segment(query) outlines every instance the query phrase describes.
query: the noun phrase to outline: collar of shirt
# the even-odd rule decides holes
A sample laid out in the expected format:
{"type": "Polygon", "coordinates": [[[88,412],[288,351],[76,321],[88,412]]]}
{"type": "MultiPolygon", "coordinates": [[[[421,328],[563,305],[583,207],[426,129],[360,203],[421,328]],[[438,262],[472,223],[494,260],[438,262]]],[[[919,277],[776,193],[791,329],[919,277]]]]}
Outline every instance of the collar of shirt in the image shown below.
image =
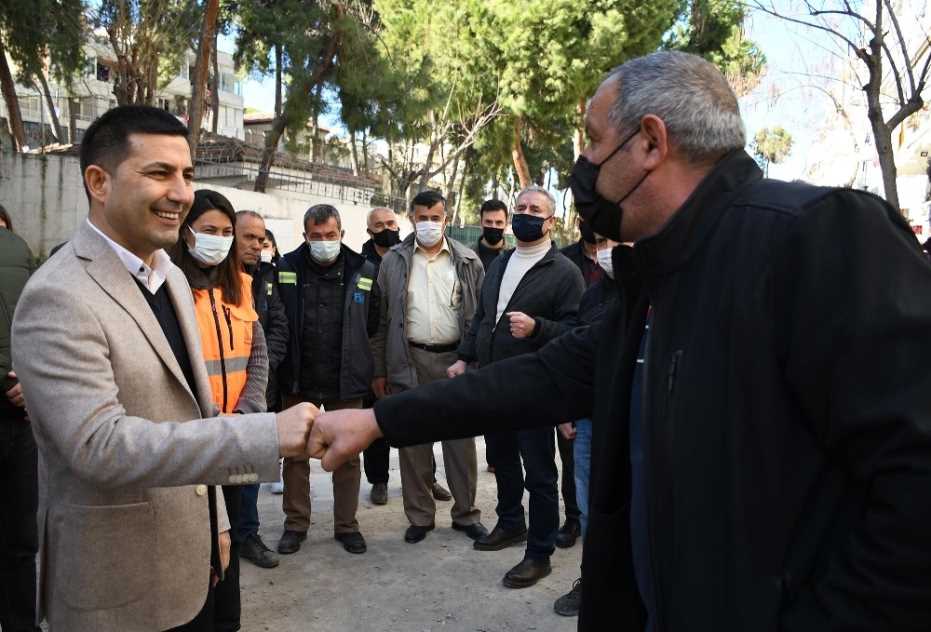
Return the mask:
{"type": "Polygon", "coordinates": [[[432,257],[429,256],[423,246],[422,246],[415,240],[415,248],[414,253],[417,254],[419,253],[423,256],[430,260],[434,259],[440,256],[441,253],[445,252],[451,256],[451,251],[449,247],[447,239],[444,236],[443,240],[443,244],[440,250],[432,257]]]}
{"type": "Polygon", "coordinates": [[[154,295],[165,281],[169,270],[172,263],[167,253],[162,249],[155,251],[153,260],[154,266],[149,268],[140,258],[119,244],[114,241],[87,219],[87,224],[99,235],[103,238],[115,253],[129,273],[154,295]]]}

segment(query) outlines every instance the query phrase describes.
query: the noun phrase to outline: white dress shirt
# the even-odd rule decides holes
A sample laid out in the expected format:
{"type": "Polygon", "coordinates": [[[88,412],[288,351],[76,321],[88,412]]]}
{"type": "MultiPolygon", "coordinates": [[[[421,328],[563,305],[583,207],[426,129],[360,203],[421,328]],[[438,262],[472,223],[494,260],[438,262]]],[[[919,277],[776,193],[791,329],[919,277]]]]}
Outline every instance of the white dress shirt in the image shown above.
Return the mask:
{"type": "Polygon", "coordinates": [[[154,295],[159,289],[166,279],[168,272],[173,264],[167,253],[162,249],[157,250],[154,254],[153,260],[154,266],[149,268],[140,258],[113,240],[92,223],[88,218],[86,223],[106,241],[119,258],[130,274],[154,295]]]}
{"type": "Polygon", "coordinates": [[[438,345],[457,343],[461,336],[460,327],[461,287],[448,244],[444,238],[442,249],[434,257],[429,257],[419,244],[415,245],[407,291],[406,333],[409,341],[421,344],[438,345]]]}

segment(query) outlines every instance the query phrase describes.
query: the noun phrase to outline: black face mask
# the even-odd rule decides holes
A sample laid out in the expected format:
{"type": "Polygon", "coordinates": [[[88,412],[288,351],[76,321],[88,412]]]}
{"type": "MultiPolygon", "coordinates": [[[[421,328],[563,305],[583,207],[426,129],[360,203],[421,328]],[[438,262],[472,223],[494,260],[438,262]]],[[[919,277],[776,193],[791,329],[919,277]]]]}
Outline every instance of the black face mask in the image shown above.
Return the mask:
{"type": "Polygon", "coordinates": [[[623,211],[621,205],[642,183],[651,172],[646,172],[636,185],[616,202],[611,202],[600,195],[595,187],[600,173],[600,168],[641,131],[637,129],[622,142],[600,163],[593,163],[583,156],[580,156],[573,167],[569,180],[574,202],[579,212],[592,231],[615,241],[622,241],[620,230],[623,211]]]}
{"type": "Polygon", "coordinates": [[[514,214],[512,218],[512,229],[516,239],[522,242],[534,242],[544,237],[543,226],[547,218],[540,217],[524,213],[519,214],[514,214]]]}
{"type": "Polygon", "coordinates": [[[587,221],[583,221],[579,223],[579,228],[582,238],[586,243],[594,245],[596,243],[596,239],[595,232],[587,221]]]}
{"type": "Polygon", "coordinates": [[[373,242],[378,246],[385,248],[389,248],[399,243],[400,243],[399,230],[393,230],[386,228],[377,233],[372,233],[373,242]]]}
{"type": "Polygon", "coordinates": [[[483,227],[483,237],[486,243],[491,246],[495,246],[503,240],[504,233],[504,228],[487,227],[483,227]]]}

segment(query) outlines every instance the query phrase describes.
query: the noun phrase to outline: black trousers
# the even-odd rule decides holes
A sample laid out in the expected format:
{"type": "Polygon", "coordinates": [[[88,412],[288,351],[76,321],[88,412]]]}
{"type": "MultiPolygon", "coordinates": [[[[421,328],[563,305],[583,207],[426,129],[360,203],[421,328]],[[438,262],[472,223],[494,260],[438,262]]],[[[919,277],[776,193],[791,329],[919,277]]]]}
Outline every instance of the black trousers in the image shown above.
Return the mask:
{"type": "Polygon", "coordinates": [[[581,517],[581,513],[577,502],[574,469],[574,441],[565,439],[557,429],[557,445],[562,465],[561,482],[561,491],[565,507],[565,513],[567,521],[573,520],[579,522],[581,517]]]}
{"type": "Polygon", "coordinates": [[[558,476],[555,460],[554,428],[549,427],[516,432],[512,431],[486,434],[486,457],[490,465],[494,466],[498,495],[497,512],[499,525],[509,531],[522,530],[526,525],[524,508],[522,504],[524,488],[529,492],[529,524],[526,556],[535,559],[547,559],[553,554],[559,522],[559,510],[557,486],[558,476]]]}
{"type": "MultiPolygon", "coordinates": [[[[233,538],[230,553],[230,563],[224,575],[224,579],[214,587],[209,588],[204,605],[201,610],[192,621],[167,631],[168,632],[232,632],[241,629],[241,607],[239,577],[239,543],[233,538]]],[[[241,511],[241,486],[223,486],[222,489],[231,526],[230,535],[235,534],[241,511]]],[[[212,545],[211,563],[215,568],[219,566],[218,551],[212,545]]]]}
{"type": "Polygon", "coordinates": [[[0,627],[5,632],[37,631],[35,623],[36,585],[36,557],[38,549],[37,516],[38,498],[37,473],[37,450],[30,423],[22,419],[0,417],[0,479],[3,483],[0,493],[0,627]]]}
{"type": "Polygon", "coordinates": [[[387,442],[384,438],[380,438],[375,441],[367,448],[363,451],[363,465],[366,477],[369,483],[373,485],[380,483],[387,484],[389,479],[389,454],[390,448],[387,442]]]}

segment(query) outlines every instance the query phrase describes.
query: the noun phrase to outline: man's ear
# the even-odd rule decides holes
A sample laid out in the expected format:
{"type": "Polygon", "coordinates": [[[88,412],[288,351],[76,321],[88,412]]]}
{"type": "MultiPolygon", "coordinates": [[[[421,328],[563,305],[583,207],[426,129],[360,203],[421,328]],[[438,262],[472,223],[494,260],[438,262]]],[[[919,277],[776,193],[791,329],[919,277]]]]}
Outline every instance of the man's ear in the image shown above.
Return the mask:
{"type": "Polygon", "coordinates": [[[85,169],[84,176],[85,185],[92,199],[100,203],[104,203],[111,190],[111,182],[109,173],[99,165],[91,164],[85,169]]]}

